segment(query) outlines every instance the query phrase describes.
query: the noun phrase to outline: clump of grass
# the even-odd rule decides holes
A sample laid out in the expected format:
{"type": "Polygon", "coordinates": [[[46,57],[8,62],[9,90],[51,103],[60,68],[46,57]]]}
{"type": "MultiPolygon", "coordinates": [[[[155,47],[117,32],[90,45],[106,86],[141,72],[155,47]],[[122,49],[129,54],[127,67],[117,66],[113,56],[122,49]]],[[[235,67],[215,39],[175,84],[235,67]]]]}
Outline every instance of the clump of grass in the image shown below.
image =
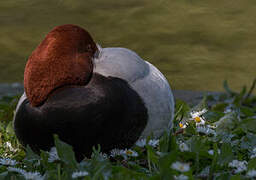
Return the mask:
{"type": "Polygon", "coordinates": [[[225,81],[224,86],[226,93],[215,96],[206,96],[198,105],[191,107],[186,103],[180,100],[176,100],[176,112],[172,129],[164,134],[160,139],[152,139],[152,137],[139,141],[130,149],[122,150],[114,149],[108,154],[101,153],[100,146],[93,148],[93,152],[90,158],[86,158],[80,162],[76,161],[72,147],[61,141],[55,135],[55,147],[49,152],[41,151],[40,155],[36,154],[28,147],[26,147],[26,153],[18,143],[16,139],[10,124],[11,122],[13,111],[6,107],[14,108],[11,103],[16,102],[17,97],[2,99],[1,103],[5,104],[5,106],[0,106],[2,112],[10,115],[5,116],[1,116],[0,178],[13,179],[125,179],[235,179],[250,179],[256,176],[256,97],[252,96],[251,93],[255,83],[247,92],[246,87],[239,93],[232,91],[225,81]],[[180,123],[186,124],[186,126],[180,126],[180,123]],[[215,102],[209,105],[208,101],[215,102]]]}

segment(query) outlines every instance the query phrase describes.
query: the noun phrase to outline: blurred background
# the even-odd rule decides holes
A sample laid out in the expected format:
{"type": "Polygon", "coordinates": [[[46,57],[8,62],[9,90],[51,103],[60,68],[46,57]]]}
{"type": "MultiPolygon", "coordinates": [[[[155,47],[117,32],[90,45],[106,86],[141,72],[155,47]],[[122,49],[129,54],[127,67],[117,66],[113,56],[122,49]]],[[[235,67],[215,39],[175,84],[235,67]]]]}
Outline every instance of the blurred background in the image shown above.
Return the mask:
{"type": "Polygon", "coordinates": [[[222,91],[222,82],[227,79],[232,89],[240,90],[243,85],[250,85],[256,76],[256,1],[252,0],[220,1],[190,0],[96,0],[9,0],[0,2],[0,83],[22,82],[24,69],[27,59],[31,53],[53,27],[64,24],[75,24],[85,28],[102,47],[126,47],[136,52],[144,59],[155,65],[168,79],[173,89],[222,91]]]}

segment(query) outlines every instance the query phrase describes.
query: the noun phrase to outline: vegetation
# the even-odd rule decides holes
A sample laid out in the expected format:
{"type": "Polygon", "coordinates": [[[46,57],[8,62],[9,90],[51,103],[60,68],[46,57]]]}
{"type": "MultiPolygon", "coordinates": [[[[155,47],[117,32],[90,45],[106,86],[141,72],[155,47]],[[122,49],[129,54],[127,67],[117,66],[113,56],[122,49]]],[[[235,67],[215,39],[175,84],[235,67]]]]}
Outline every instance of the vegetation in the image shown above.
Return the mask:
{"type": "Polygon", "coordinates": [[[239,94],[231,90],[225,81],[224,86],[226,93],[216,96],[205,96],[201,103],[191,108],[186,103],[179,100],[176,101],[176,112],[172,129],[164,134],[160,139],[154,139],[150,137],[147,139],[138,141],[132,149],[120,150],[114,149],[108,154],[100,153],[100,147],[93,147],[93,152],[90,158],[86,158],[80,162],[76,162],[71,146],[61,141],[55,135],[55,148],[52,148],[50,152],[41,151],[41,155],[35,154],[28,146],[25,151],[17,141],[12,128],[12,118],[14,110],[18,97],[5,97],[0,100],[0,120],[1,125],[0,134],[0,179],[73,179],[150,179],[154,180],[159,179],[230,179],[234,180],[241,179],[250,179],[256,176],[256,97],[251,94],[256,82],[256,79],[251,88],[247,91],[245,86],[239,94]]]}

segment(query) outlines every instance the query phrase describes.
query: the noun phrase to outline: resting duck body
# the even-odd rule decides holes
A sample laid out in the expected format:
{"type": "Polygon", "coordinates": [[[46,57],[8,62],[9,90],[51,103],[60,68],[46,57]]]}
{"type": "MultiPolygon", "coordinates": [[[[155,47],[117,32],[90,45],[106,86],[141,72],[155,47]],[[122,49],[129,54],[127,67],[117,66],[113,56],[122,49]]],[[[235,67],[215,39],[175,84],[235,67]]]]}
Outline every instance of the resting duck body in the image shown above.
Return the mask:
{"type": "Polygon", "coordinates": [[[171,128],[174,114],[174,99],[169,85],[166,79],[158,69],[148,62],[143,60],[134,52],[125,48],[102,48],[94,42],[89,33],[78,26],[72,25],[62,25],[54,28],[39,45],[33,52],[29,58],[25,68],[24,79],[24,85],[25,91],[18,103],[14,119],[14,127],[16,135],[23,145],[29,145],[36,151],[41,149],[48,150],[54,145],[53,140],[53,134],[57,134],[60,139],[73,146],[77,158],[81,160],[83,156],[89,156],[93,146],[101,145],[101,150],[107,152],[114,148],[130,148],[139,138],[144,138],[152,134],[158,138],[166,129],[171,128]]]}

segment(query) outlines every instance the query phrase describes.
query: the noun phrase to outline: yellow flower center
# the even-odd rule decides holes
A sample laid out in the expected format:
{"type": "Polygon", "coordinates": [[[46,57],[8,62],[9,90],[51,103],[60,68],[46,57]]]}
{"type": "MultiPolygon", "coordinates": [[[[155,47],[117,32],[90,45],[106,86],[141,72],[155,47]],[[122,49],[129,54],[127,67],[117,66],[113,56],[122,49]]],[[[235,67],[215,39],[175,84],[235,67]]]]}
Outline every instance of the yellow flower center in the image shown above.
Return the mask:
{"type": "Polygon", "coordinates": [[[181,123],[179,123],[180,128],[183,128],[184,125],[181,123]]]}
{"type": "Polygon", "coordinates": [[[129,155],[134,154],[130,151],[126,151],[126,154],[129,155]]]}
{"type": "Polygon", "coordinates": [[[197,122],[195,123],[200,123],[201,122],[201,118],[197,116],[198,117],[196,117],[193,119],[197,122]]]}

